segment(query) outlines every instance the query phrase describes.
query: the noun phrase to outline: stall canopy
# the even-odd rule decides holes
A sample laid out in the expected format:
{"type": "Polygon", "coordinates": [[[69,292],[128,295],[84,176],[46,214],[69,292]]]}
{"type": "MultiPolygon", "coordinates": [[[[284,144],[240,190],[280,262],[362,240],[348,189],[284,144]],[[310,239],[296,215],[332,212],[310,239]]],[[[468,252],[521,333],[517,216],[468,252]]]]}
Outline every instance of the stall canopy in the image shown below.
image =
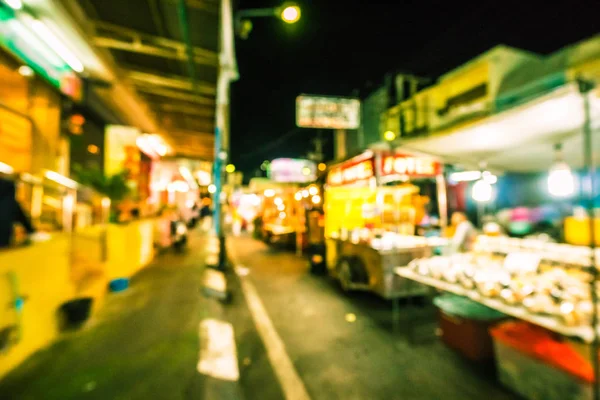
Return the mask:
{"type": "Polygon", "coordinates": [[[108,51],[126,81],[135,88],[137,93],[147,104],[158,125],[169,137],[178,156],[206,159],[213,159],[216,83],[218,74],[219,26],[220,0],[84,0],[78,3],[93,26],[92,42],[96,47],[108,51]]]}
{"type": "MultiPolygon", "coordinates": [[[[503,171],[528,172],[548,169],[554,162],[553,145],[562,143],[564,160],[573,168],[583,168],[583,139],[582,130],[585,119],[584,99],[575,83],[567,83],[536,99],[525,104],[500,113],[460,130],[448,134],[404,141],[401,148],[431,154],[452,162],[471,165],[476,168],[482,162],[486,162],[488,168],[503,171]]],[[[597,90],[589,93],[594,151],[600,151],[600,101],[597,90]]]]}

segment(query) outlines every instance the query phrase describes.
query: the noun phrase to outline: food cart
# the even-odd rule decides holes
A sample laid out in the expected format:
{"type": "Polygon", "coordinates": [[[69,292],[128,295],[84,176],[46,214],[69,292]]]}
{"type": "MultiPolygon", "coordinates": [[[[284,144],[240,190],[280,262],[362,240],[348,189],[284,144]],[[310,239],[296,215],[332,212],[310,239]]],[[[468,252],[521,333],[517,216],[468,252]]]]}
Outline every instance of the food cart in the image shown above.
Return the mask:
{"type": "Polygon", "coordinates": [[[324,219],[323,198],[323,182],[319,181],[300,189],[295,195],[295,199],[297,203],[299,219],[299,229],[297,233],[297,248],[299,252],[305,251],[310,265],[311,272],[316,273],[322,273],[326,272],[325,253],[324,219]]]}
{"type": "Polygon", "coordinates": [[[446,222],[445,187],[441,164],[430,156],[390,152],[375,152],[370,150],[330,168],[325,191],[325,236],[327,267],[331,275],[337,278],[344,290],[368,290],[388,299],[417,294],[406,290],[401,278],[394,274],[394,267],[405,265],[414,259],[428,256],[433,253],[433,249],[444,244],[444,239],[415,236],[415,227],[426,214],[425,202],[415,182],[436,187],[441,224],[446,222]]]}
{"type": "Polygon", "coordinates": [[[316,166],[314,162],[301,159],[280,158],[273,160],[270,164],[269,173],[270,181],[263,180],[261,185],[262,207],[262,238],[266,243],[283,245],[288,247],[302,248],[297,245],[301,244],[301,231],[302,217],[294,196],[300,187],[316,179],[316,166]]]}

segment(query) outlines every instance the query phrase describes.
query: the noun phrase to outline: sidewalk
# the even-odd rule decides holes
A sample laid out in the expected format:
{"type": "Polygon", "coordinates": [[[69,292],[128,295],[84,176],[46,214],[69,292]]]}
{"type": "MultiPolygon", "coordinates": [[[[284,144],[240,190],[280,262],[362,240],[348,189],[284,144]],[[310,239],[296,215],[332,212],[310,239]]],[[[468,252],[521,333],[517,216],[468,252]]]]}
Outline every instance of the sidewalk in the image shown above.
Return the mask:
{"type": "Polygon", "coordinates": [[[130,289],[126,292],[109,294],[102,310],[82,330],[68,334],[48,349],[38,352],[0,382],[0,399],[61,399],[166,399],[170,400],[220,398],[206,395],[206,379],[197,372],[199,352],[199,326],[202,319],[216,316],[207,314],[216,307],[200,293],[204,265],[204,238],[195,234],[190,238],[189,249],[185,254],[165,254],[157,258],[152,265],[143,270],[132,279],[130,289]]]}

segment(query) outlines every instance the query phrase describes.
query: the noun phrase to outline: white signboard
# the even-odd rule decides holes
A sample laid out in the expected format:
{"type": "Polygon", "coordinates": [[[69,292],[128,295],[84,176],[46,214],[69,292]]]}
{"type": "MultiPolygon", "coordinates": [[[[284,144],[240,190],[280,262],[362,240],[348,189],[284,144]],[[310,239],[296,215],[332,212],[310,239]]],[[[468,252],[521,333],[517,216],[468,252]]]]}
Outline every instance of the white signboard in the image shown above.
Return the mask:
{"type": "Polygon", "coordinates": [[[347,98],[320,96],[305,95],[297,96],[296,103],[296,123],[298,127],[311,128],[334,129],[358,129],[360,124],[360,100],[353,98],[347,98]]]}
{"type": "Polygon", "coordinates": [[[317,168],[315,163],[309,160],[285,158],[276,159],[271,162],[270,167],[269,175],[272,180],[276,182],[287,183],[305,183],[315,181],[317,168]]]}

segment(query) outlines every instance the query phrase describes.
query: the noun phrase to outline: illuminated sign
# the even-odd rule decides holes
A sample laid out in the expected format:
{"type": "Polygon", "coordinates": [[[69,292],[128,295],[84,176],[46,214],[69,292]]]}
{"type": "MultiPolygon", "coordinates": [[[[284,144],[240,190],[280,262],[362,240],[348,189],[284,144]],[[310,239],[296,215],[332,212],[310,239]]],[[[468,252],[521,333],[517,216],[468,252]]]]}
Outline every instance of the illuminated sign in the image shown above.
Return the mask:
{"type": "Polygon", "coordinates": [[[269,174],[269,178],[276,182],[287,183],[306,183],[316,180],[316,176],[317,168],[315,163],[309,160],[299,159],[281,158],[273,160],[270,164],[269,174]]]}
{"type": "Polygon", "coordinates": [[[360,100],[352,98],[345,98],[302,95],[297,97],[296,102],[296,123],[298,127],[311,128],[334,129],[358,129],[360,122],[360,100]]]}
{"type": "Polygon", "coordinates": [[[397,154],[395,155],[387,155],[382,157],[382,176],[396,176],[394,175],[412,177],[433,177],[441,173],[441,164],[431,157],[411,156],[407,155],[397,154]]]}
{"type": "Polygon", "coordinates": [[[49,40],[46,35],[42,35],[32,27],[44,27],[42,23],[25,13],[20,13],[18,17],[11,9],[4,7],[0,0],[0,46],[23,61],[40,75],[64,94],[80,102],[83,92],[81,80],[69,65],[61,58],[56,46],[51,46],[43,39],[49,40]]]}
{"type": "Polygon", "coordinates": [[[329,185],[335,186],[346,185],[368,180],[375,176],[374,171],[374,160],[372,154],[368,154],[357,157],[335,167],[330,170],[327,181],[329,185]]]}

